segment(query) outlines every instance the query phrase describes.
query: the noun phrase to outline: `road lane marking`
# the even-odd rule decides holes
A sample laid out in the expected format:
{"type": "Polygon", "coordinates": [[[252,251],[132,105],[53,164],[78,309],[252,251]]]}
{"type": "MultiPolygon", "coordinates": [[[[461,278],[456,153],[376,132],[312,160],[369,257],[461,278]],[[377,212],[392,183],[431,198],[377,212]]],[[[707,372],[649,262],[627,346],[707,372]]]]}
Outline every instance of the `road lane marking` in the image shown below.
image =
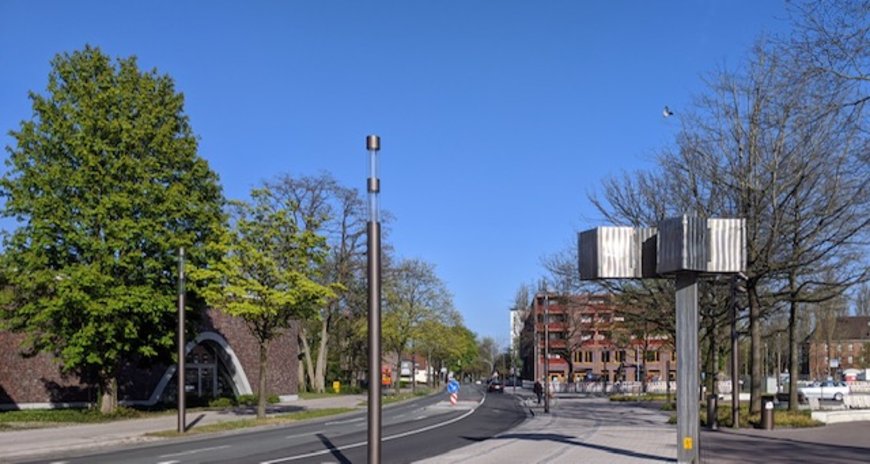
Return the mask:
{"type": "Polygon", "coordinates": [[[326,422],[325,425],[337,425],[350,423],[362,421],[366,418],[365,417],[361,417],[359,418],[351,419],[347,420],[339,421],[326,422]]]}
{"type": "MultiPolygon", "coordinates": [[[[334,446],[324,450],[266,461],[263,461],[259,464],[275,464],[303,459],[318,456],[343,450],[355,448],[363,446],[367,446],[368,442],[364,441],[342,446],[334,446]]],[[[475,412],[477,408],[472,408],[463,414],[457,417],[447,421],[394,435],[386,437],[382,437],[381,441],[387,441],[405,437],[449,425],[465,418],[475,412]]],[[[477,405],[478,407],[484,403],[486,398],[484,395],[477,405]]]]}
{"type": "Polygon", "coordinates": [[[182,461],[173,460],[171,461],[162,461],[155,464],[177,464],[181,462],[182,461]]]}
{"type": "Polygon", "coordinates": [[[284,437],[287,439],[297,438],[307,436],[315,435],[320,433],[324,433],[324,430],[318,430],[310,432],[291,435],[284,437]]]}
{"type": "MultiPolygon", "coordinates": [[[[204,448],[195,449],[182,452],[169,454],[158,456],[160,458],[176,457],[189,455],[194,454],[201,452],[222,449],[231,447],[229,445],[223,445],[219,446],[204,448]]],[[[172,462],[178,462],[177,460],[172,462]]]]}

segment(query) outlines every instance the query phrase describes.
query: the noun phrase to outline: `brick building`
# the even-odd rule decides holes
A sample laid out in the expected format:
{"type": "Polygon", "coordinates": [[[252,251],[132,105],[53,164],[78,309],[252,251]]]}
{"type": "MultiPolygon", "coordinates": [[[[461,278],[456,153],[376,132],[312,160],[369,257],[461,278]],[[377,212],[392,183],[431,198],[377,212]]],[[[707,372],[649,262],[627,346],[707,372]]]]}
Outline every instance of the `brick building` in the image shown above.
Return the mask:
{"type": "Polygon", "coordinates": [[[838,377],[840,372],[850,369],[865,369],[870,368],[870,316],[861,316],[847,317],[837,317],[834,327],[831,331],[830,344],[822,330],[818,326],[805,342],[803,348],[805,354],[802,358],[804,362],[802,373],[812,379],[824,379],[830,376],[838,377]]]}
{"type": "MultiPolygon", "coordinates": [[[[204,313],[196,337],[188,341],[185,374],[188,401],[192,400],[257,393],[257,380],[259,372],[258,345],[243,321],[218,311],[209,310],[204,313]]],[[[0,409],[10,409],[67,406],[82,406],[96,401],[97,392],[93,382],[75,375],[64,375],[57,360],[45,352],[26,358],[19,349],[25,335],[0,331],[0,409]]],[[[131,365],[124,368],[119,379],[119,399],[123,404],[138,405],[153,405],[163,401],[174,405],[177,391],[176,365],[155,365],[146,369],[131,365]]],[[[291,400],[297,393],[298,363],[298,345],[295,328],[271,343],[268,354],[268,392],[291,400]]]]}
{"type": "Polygon", "coordinates": [[[618,312],[608,296],[590,294],[566,296],[538,293],[534,297],[526,323],[523,328],[521,348],[524,365],[523,377],[537,379],[545,376],[544,354],[546,350],[545,333],[549,338],[549,364],[547,373],[550,378],[557,377],[562,382],[578,382],[591,380],[622,381],[661,380],[676,378],[676,359],[671,340],[665,335],[644,332],[628,325],[625,320],[625,315],[618,312]],[[545,327],[545,314],[548,318],[545,327]]]}

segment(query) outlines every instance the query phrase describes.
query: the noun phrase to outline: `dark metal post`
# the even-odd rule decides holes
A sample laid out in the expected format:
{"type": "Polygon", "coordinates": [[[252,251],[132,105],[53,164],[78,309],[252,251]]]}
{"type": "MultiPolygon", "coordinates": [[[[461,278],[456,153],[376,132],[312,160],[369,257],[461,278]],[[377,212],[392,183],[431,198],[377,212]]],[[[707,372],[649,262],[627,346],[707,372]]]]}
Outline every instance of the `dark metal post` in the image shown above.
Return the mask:
{"type": "Polygon", "coordinates": [[[186,397],[185,382],[185,301],[184,250],[182,246],[179,251],[178,274],[178,326],[177,330],[178,346],[177,378],[178,382],[177,405],[178,410],[177,415],[177,429],[178,433],[184,433],[186,426],[186,409],[185,401],[186,397]]]}
{"type": "Polygon", "coordinates": [[[697,464],[699,460],[699,400],[698,396],[700,385],[698,374],[699,370],[698,349],[698,299],[697,272],[683,271],[676,275],[676,335],[678,360],[677,375],[677,457],[678,463],[690,463],[697,464]]]}
{"type": "Polygon", "coordinates": [[[545,393],[544,412],[549,414],[550,398],[550,389],[549,366],[549,332],[548,328],[549,320],[549,300],[546,286],[544,286],[544,332],[545,340],[544,344],[545,350],[544,364],[545,386],[545,393]]]}
{"type": "Polygon", "coordinates": [[[380,149],[380,138],[376,135],[369,135],[366,139],[366,146],[369,153],[370,170],[367,185],[369,204],[369,221],[367,225],[368,301],[368,336],[369,350],[368,354],[369,370],[368,412],[368,464],[379,464],[381,452],[381,308],[381,236],[378,207],[379,182],[377,168],[377,154],[380,149]]]}
{"type": "Polygon", "coordinates": [[[736,275],[732,277],[730,292],[731,318],[731,358],[730,360],[731,366],[732,399],[731,403],[732,409],[731,414],[732,428],[739,429],[739,398],[740,394],[739,375],[739,344],[737,326],[737,316],[738,306],[736,298],[738,277],[736,275]]]}

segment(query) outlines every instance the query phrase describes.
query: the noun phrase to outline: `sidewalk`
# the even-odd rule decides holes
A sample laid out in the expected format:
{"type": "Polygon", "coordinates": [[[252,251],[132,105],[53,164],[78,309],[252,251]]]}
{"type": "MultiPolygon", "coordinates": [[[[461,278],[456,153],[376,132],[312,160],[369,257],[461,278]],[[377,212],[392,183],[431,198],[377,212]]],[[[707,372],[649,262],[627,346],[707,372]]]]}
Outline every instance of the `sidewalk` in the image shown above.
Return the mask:
{"type": "Polygon", "coordinates": [[[574,462],[610,464],[676,462],[676,439],[674,426],[667,424],[668,414],[654,409],[620,404],[616,406],[605,398],[585,398],[565,397],[557,398],[551,406],[549,414],[544,414],[543,409],[526,390],[516,394],[523,397],[524,406],[533,412],[534,416],[516,428],[491,439],[455,450],[446,454],[419,462],[430,464],[450,463],[501,464],[507,462],[537,463],[574,462]]]}
{"type": "MultiPolygon", "coordinates": [[[[107,447],[133,443],[141,443],[159,440],[161,438],[143,436],[147,433],[177,430],[177,415],[173,414],[153,418],[124,420],[95,424],[71,424],[57,427],[0,432],[0,464],[14,458],[18,459],[61,451],[107,447]]],[[[303,410],[344,407],[349,408],[358,408],[366,399],[366,395],[339,395],[334,397],[284,402],[269,407],[269,414],[285,413],[303,410]]],[[[221,422],[252,418],[256,417],[256,408],[236,408],[236,410],[187,412],[186,419],[189,430],[203,425],[221,422]]]]}

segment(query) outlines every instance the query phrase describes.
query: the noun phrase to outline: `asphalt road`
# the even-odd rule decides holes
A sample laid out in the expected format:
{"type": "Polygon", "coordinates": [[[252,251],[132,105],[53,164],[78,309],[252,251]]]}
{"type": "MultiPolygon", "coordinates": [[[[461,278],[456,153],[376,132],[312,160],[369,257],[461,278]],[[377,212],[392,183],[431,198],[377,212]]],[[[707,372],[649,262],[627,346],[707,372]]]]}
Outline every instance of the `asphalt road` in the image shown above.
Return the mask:
{"type": "MultiPolygon", "coordinates": [[[[291,463],[321,463],[325,462],[358,463],[367,461],[367,416],[366,411],[293,425],[264,428],[254,431],[227,433],[202,438],[178,439],[144,446],[89,455],[58,456],[31,462],[75,464],[107,464],[112,463],[147,464],[246,463],[268,464],[291,463]]],[[[382,463],[406,463],[441,454],[455,448],[488,438],[518,425],[527,417],[513,396],[498,394],[485,395],[477,387],[465,385],[460,393],[460,402],[456,407],[445,403],[446,395],[436,395],[385,407],[382,414],[382,463]]]]}

